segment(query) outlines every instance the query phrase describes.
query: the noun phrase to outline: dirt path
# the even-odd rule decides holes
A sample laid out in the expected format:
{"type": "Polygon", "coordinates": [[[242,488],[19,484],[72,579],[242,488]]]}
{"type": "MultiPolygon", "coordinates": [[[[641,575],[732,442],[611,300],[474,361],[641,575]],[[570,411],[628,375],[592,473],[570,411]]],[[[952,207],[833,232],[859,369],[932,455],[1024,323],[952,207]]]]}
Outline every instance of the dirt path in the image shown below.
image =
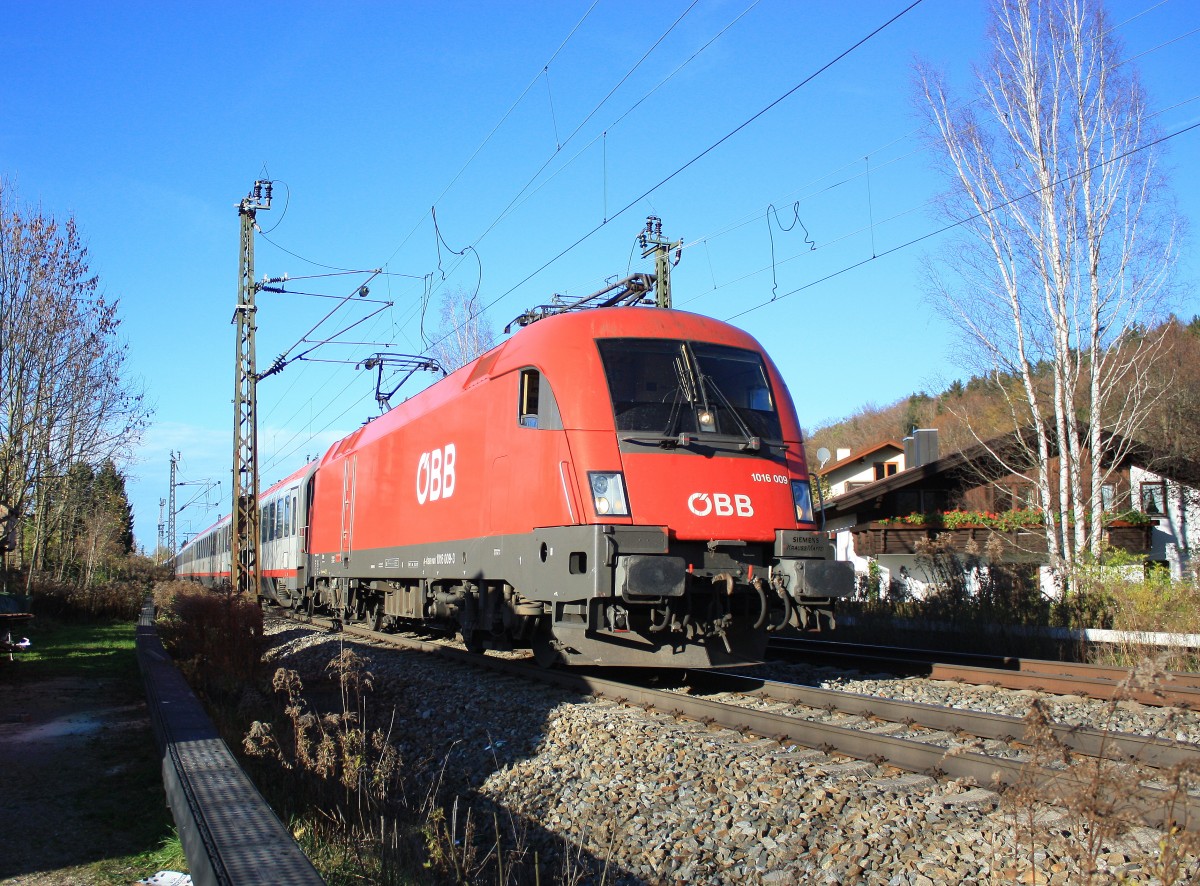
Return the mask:
{"type": "MultiPolygon", "coordinates": [[[[94,870],[94,862],[153,850],[162,838],[164,801],[153,736],[139,684],[129,680],[62,677],[33,682],[24,678],[6,662],[0,662],[0,886],[40,886],[112,882],[94,870]]],[[[146,873],[130,871],[129,883],[146,873]]]]}

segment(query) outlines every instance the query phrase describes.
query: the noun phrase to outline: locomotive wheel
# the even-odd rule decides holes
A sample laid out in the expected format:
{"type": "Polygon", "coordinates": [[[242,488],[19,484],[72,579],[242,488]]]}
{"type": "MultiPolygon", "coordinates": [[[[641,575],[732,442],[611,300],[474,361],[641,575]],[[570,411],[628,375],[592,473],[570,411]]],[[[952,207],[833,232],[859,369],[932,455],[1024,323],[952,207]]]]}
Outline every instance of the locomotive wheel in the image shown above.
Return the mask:
{"type": "Polygon", "coordinates": [[[538,665],[544,668],[551,668],[561,665],[564,661],[559,651],[558,642],[548,630],[539,630],[532,639],[531,644],[535,659],[538,665]]]}
{"type": "Polygon", "coordinates": [[[366,620],[371,630],[379,632],[382,628],[384,615],[382,602],[376,602],[373,606],[369,607],[366,616],[366,620]]]}
{"type": "Polygon", "coordinates": [[[486,647],[484,640],[485,636],[483,632],[474,629],[464,628],[459,633],[463,640],[466,650],[473,654],[482,654],[486,647]]]}

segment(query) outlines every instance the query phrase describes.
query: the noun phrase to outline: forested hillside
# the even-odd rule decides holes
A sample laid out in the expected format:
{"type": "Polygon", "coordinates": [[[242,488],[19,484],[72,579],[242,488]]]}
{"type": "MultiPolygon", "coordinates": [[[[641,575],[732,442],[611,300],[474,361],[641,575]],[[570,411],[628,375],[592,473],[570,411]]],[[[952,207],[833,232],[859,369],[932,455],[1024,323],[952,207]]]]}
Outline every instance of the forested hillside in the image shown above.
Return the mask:
{"type": "MultiPolygon", "coordinates": [[[[961,450],[979,439],[987,439],[1011,430],[1026,418],[1014,404],[1021,403],[1016,379],[1002,375],[990,377],[976,376],[964,383],[957,380],[945,390],[934,394],[922,391],[881,407],[870,402],[838,422],[806,431],[806,449],[811,466],[817,465],[816,450],[824,446],[834,453],[839,447],[856,451],[888,439],[900,440],[915,428],[937,428],[941,455],[961,450]]],[[[1154,360],[1147,361],[1152,401],[1137,437],[1164,455],[1200,462],[1200,315],[1185,323],[1173,317],[1151,330],[1133,331],[1120,347],[1146,355],[1145,342],[1153,342],[1154,360]]],[[[1041,376],[1048,385],[1049,366],[1041,376]]]]}

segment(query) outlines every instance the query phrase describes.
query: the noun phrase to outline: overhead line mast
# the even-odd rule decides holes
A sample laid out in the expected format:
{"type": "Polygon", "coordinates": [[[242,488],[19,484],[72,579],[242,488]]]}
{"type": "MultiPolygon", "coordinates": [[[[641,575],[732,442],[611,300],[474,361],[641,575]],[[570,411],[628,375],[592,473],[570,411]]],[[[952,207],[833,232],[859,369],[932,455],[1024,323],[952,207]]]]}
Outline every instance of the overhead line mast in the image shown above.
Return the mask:
{"type": "Polygon", "coordinates": [[[662,236],[662,220],[655,216],[648,216],[645,229],[638,236],[638,242],[642,249],[642,257],[646,258],[653,254],[655,258],[655,284],[656,306],[660,308],[672,308],[670,270],[679,263],[683,243],[682,239],[672,242],[662,236]],[[673,262],[670,257],[671,250],[676,250],[673,262]]]}
{"type": "Polygon", "coordinates": [[[168,554],[172,557],[177,553],[176,510],[177,468],[180,456],[178,452],[170,451],[170,481],[167,535],[168,554]]]}
{"type": "Polygon", "coordinates": [[[254,235],[256,211],[270,209],[272,181],[256,180],[250,193],[237,204],[240,223],[239,277],[238,303],[231,323],[237,324],[233,443],[233,501],[231,511],[230,548],[231,580],[235,593],[257,596],[261,591],[260,576],[261,551],[258,500],[259,485],[256,412],[255,297],[258,287],[254,279],[254,235]]]}
{"type": "Polygon", "coordinates": [[[644,258],[655,255],[655,274],[635,273],[608,285],[604,288],[587,296],[570,300],[556,294],[549,303],[536,306],[519,315],[503,329],[507,335],[514,325],[524,327],[541,319],[561,313],[597,308],[649,304],[647,294],[652,288],[655,293],[655,306],[659,308],[672,308],[670,270],[680,262],[683,239],[672,242],[662,237],[662,222],[657,216],[648,216],[644,230],[636,237],[644,258]],[[675,251],[673,260],[670,251],[675,251]]]}

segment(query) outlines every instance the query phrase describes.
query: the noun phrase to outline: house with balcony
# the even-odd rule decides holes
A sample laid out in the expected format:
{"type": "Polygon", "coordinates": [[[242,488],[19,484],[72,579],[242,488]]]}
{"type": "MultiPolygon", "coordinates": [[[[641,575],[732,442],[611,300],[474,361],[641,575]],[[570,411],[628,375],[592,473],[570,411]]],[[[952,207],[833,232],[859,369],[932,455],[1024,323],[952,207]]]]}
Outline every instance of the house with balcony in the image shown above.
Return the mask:
{"type": "MultiPolygon", "coordinates": [[[[932,552],[953,557],[968,573],[968,587],[996,566],[1052,589],[1046,566],[1048,558],[1036,491],[1027,476],[1009,470],[1022,449],[1015,434],[942,457],[937,452],[936,431],[918,431],[905,442],[904,468],[858,485],[843,484],[825,504],[826,527],[835,537],[837,557],[854,563],[858,573],[867,573],[875,563],[886,588],[920,597],[936,577],[930,574],[932,552]]],[[[1161,456],[1140,445],[1121,445],[1114,448],[1124,454],[1119,463],[1107,466],[1102,498],[1107,515],[1104,536],[1109,545],[1168,568],[1174,578],[1193,574],[1199,561],[1194,555],[1200,538],[1200,465],[1161,456]]]]}
{"type": "Polygon", "coordinates": [[[848,448],[837,448],[834,461],[819,470],[831,497],[835,497],[898,473],[905,468],[905,449],[901,441],[887,440],[862,450],[853,452],[848,448]]]}

